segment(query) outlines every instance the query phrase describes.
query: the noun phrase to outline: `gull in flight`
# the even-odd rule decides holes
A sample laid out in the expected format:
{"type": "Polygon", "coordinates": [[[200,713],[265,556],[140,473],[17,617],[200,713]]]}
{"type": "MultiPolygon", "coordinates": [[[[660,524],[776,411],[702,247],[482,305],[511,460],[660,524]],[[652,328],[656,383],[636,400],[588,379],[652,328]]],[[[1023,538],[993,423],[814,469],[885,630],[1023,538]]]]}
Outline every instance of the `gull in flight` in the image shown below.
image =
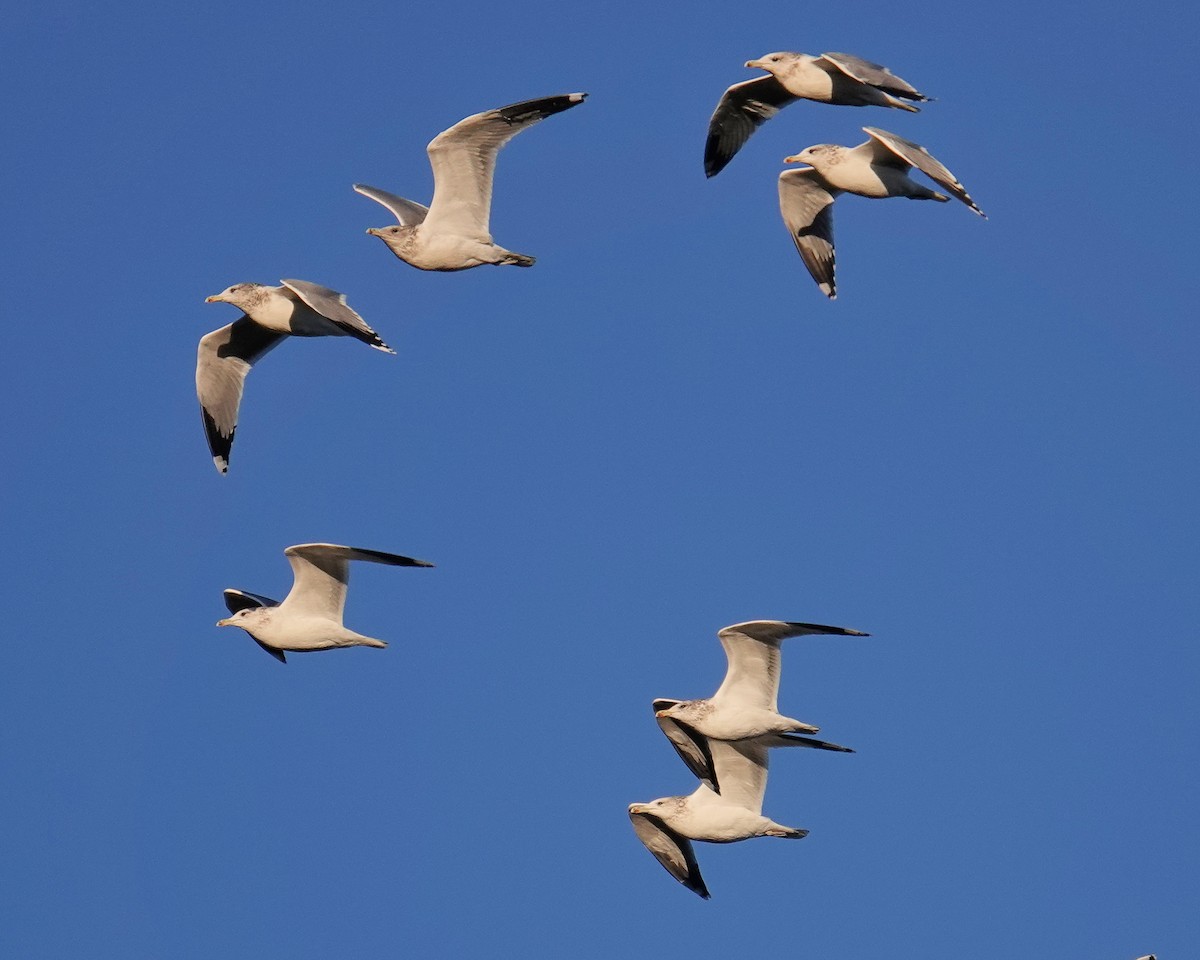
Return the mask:
{"type": "Polygon", "coordinates": [[[385,206],[399,221],[398,225],[367,229],[367,233],[379,237],[398,258],[422,270],[457,271],[485,264],[532,266],[536,259],[496,245],[489,231],[490,207],[497,152],[515,135],[547,117],[581,104],[588,94],[572,93],[521,102],[467,117],[435,137],[427,147],[434,178],[434,195],[429,207],[364,184],[355,184],[353,189],[385,206]]]}
{"type": "MultiPolygon", "coordinates": [[[[740,741],[799,732],[816,733],[818,727],[779,714],[777,704],[781,666],[781,642],[786,639],[806,635],[870,636],[866,633],[846,628],[807,623],[764,620],[744,622],[723,628],[717,633],[728,659],[727,674],[713,697],[685,701],[661,699],[654,701],[657,717],[663,730],[691,769],[704,779],[702,770],[712,764],[703,757],[703,750],[694,746],[694,734],[712,741],[740,741]]],[[[851,752],[836,745],[826,745],[820,748],[851,752]]],[[[769,746],[790,745],[771,738],[769,746]]],[[[798,744],[789,744],[815,746],[824,741],[798,744]]]]}
{"type": "Polygon", "coordinates": [[[282,662],[286,662],[284,651],[300,652],[359,645],[381,648],[387,645],[384,641],[362,635],[343,626],[343,613],[349,577],[349,561],[356,560],[397,566],[432,567],[433,563],[393,554],[327,543],[291,545],[284,552],[293,570],[294,584],[282,603],[263,596],[234,589],[224,590],[225,603],[232,616],[217,622],[216,626],[234,626],[242,628],[267,652],[282,662]]]}
{"type": "Polygon", "coordinates": [[[690,840],[725,843],[765,836],[799,839],[807,835],[807,830],[784,826],[760,814],[767,779],[768,747],[758,741],[731,742],[712,740],[707,746],[721,790],[718,794],[710,782],[702,782],[692,794],[657,799],[648,803],[632,803],[627,810],[637,836],[665,869],[686,887],[705,899],[711,897],[700,872],[690,840]]]}
{"type": "Polygon", "coordinates": [[[745,63],[746,67],[767,70],[769,75],[738,83],[726,89],[710,120],[704,156],[705,173],[710,179],[723,169],[757,129],[785,106],[799,99],[849,106],[879,106],[919,112],[919,108],[906,101],[926,102],[931,99],[883,66],[845,53],[825,53],[819,56],[790,52],[775,52],[745,63]]]}
{"type": "Polygon", "coordinates": [[[981,217],[987,218],[954,175],[920,145],[878,128],[863,127],[870,139],[854,148],[831,144],[817,144],[786,158],[784,162],[808,164],[806,168],[786,170],[779,175],[778,186],[781,215],[805,265],[820,288],[831,300],[836,298],[835,260],[833,236],[832,204],[843,191],[870,198],[904,197],[910,199],[946,202],[951,198],[910,179],[908,173],[914,167],[924,173],[981,217]]]}
{"type": "Polygon", "coordinates": [[[196,383],[205,431],[216,468],[226,474],[246,377],[253,364],[288,336],[350,336],[386,353],[394,353],[347,303],[343,294],[318,284],[293,279],[281,281],[282,287],[272,287],[254,283],[239,283],[214,296],[206,297],[206,302],[226,302],[240,308],[245,314],[233,323],[205,335],[199,342],[196,375],[196,383]]]}

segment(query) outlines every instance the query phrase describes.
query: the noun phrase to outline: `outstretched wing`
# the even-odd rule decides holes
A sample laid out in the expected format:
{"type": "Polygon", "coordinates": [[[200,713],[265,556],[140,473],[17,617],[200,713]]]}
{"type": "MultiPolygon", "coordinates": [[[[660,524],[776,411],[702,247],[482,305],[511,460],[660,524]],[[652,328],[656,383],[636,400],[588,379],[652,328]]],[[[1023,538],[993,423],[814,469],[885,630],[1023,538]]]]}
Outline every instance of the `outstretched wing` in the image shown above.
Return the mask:
{"type": "Polygon", "coordinates": [[[711,896],[703,880],[690,840],[670,830],[661,819],[649,814],[629,812],[630,820],[639,839],[669,873],[686,887],[707,900],[711,896]]]}
{"type": "Polygon", "coordinates": [[[328,287],[306,281],[294,279],[285,279],[280,282],[306,305],[335,324],[347,334],[385,352],[396,353],[385,344],[374,330],[351,308],[347,305],[345,295],[328,287]]]}
{"type": "Polygon", "coordinates": [[[419,224],[424,221],[428,214],[429,208],[425,206],[380,189],[363,184],[354,184],[353,189],[357,192],[376,201],[386,207],[397,219],[401,226],[411,226],[419,224]]]}
{"type": "Polygon", "coordinates": [[[849,54],[833,52],[822,53],[818,59],[831,65],[850,77],[899,98],[921,102],[927,102],[931,100],[906,81],[892,73],[887,67],[849,54]]]}
{"type": "Polygon", "coordinates": [[[696,777],[706,784],[715,792],[720,792],[713,768],[712,757],[709,745],[709,739],[689,725],[672,718],[658,717],[657,713],[682,701],[666,699],[655,699],[653,703],[657,723],[680,757],[696,777]]]}
{"type": "Polygon", "coordinates": [[[766,785],[768,766],[768,748],[758,740],[728,741],[710,740],[709,744],[715,776],[721,787],[720,792],[721,797],[757,814],[761,814],[762,803],[766,785]]]}
{"type": "Polygon", "coordinates": [[[215,465],[222,474],[226,473],[237,421],[245,378],[254,363],[284,339],[287,335],[264,328],[244,316],[233,323],[205,335],[199,342],[196,373],[196,384],[206,436],[215,465]]]}
{"type": "Polygon", "coordinates": [[[871,139],[856,149],[868,148],[873,162],[895,166],[916,167],[985,219],[986,215],[976,204],[956,177],[921,145],[879,128],[863,127],[871,139]]]}
{"type": "Polygon", "coordinates": [[[498,151],[515,135],[547,117],[579,105],[586,97],[587,93],[572,93],[521,102],[468,117],[441,133],[430,142],[427,149],[434,176],[435,187],[426,222],[432,231],[477,237],[490,242],[489,223],[494,170],[498,151]]]}
{"type": "Polygon", "coordinates": [[[768,75],[738,83],[728,88],[722,96],[710,119],[704,154],[705,175],[710,178],[720,172],[760,126],[777,114],[782,107],[796,100],[773,76],[768,75]]]}
{"type": "Polygon", "coordinates": [[[833,233],[832,206],[837,195],[841,192],[824,184],[812,168],[787,169],[779,175],[778,185],[780,209],[783,220],[807,269],[822,291],[831,299],[836,299],[835,256],[833,233]]]}
{"type": "Polygon", "coordinates": [[[357,560],[402,566],[433,567],[431,563],[399,555],[327,543],[312,543],[290,546],[284,551],[292,568],[294,579],[293,587],[280,606],[290,613],[325,618],[341,624],[349,575],[349,561],[357,560]]]}
{"type": "Polygon", "coordinates": [[[279,602],[267,597],[227,587],[223,592],[225,605],[231,614],[237,612],[242,609],[263,607],[278,606],[279,602]]]}

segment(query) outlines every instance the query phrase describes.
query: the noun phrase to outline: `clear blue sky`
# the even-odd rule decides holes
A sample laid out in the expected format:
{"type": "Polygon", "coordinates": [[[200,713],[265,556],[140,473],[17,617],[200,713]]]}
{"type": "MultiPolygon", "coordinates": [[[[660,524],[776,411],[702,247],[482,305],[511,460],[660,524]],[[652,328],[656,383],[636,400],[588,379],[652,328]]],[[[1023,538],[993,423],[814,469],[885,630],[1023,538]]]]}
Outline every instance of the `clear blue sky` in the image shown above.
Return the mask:
{"type": "Polygon", "coordinates": [[[1200,951],[1198,540],[1195,51],[1197,17],[1190,7],[867,3],[848,5],[699,3],[200,5],[51,3],[10,9],[0,43],[5,309],[5,653],[0,705],[3,903],[0,955],[17,958],[642,957],[699,956],[954,960],[1185,960],[1200,951]],[[785,650],[781,707],[859,753],[776,756],[765,812],[812,835],[697,848],[713,900],[705,903],[671,880],[632,835],[625,806],[694,787],[651,718],[650,699],[710,694],[725,668],[715,630],[751,617],[811,620],[871,631],[871,639],[794,639],[785,650]],[[521,135],[501,154],[492,224],[498,243],[539,258],[536,267],[433,276],[406,267],[364,231],[387,216],[350,187],[359,180],[426,202],[428,139],[465,115],[526,98],[578,90],[591,99],[521,135]],[[958,174],[991,220],[956,204],[838,201],[839,301],[829,304],[810,281],[778,218],[775,181],[783,157],[816,142],[858,143],[868,123],[922,142],[958,174]],[[213,471],[192,386],[196,341],[237,314],[202,300],[234,282],[304,278],[337,288],[399,353],[389,358],[347,339],[285,343],[251,374],[228,478],[213,471]],[[882,62],[938,99],[918,115],[796,104],[779,116],[712,182],[700,162],[709,112],[748,59],[778,49],[847,51],[882,62]],[[282,547],[319,539],[422,556],[437,570],[356,567],[346,623],[392,645],[271,660],[239,631],[215,629],[226,585],[280,597],[291,583],[282,547]]]}

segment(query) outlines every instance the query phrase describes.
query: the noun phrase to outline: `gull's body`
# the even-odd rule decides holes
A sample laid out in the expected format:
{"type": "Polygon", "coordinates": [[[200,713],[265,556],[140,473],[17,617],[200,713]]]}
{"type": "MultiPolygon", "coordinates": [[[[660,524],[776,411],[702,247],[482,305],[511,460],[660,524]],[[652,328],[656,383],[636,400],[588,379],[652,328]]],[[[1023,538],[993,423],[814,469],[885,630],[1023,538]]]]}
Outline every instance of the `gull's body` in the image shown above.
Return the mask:
{"type": "Polygon", "coordinates": [[[666,869],[687,887],[707,899],[709,894],[701,876],[690,841],[726,843],[764,836],[799,839],[807,835],[807,830],[784,826],[761,814],[768,764],[768,747],[750,740],[736,743],[714,740],[708,745],[717,777],[723,788],[718,794],[709,783],[701,783],[691,795],[661,798],[650,802],[630,804],[629,816],[639,838],[666,869]]]}
{"type": "Polygon", "coordinates": [[[277,288],[254,283],[239,283],[214,296],[206,297],[206,302],[227,302],[243,310],[244,317],[206,335],[199,342],[196,373],[196,383],[206,434],[215,465],[222,474],[227,471],[245,379],[253,364],[287,337],[352,336],[383,352],[394,353],[347,303],[343,294],[318,284],[292,279],[277,288]]]}
{"type": "Polygon", "coordinates": [[[268,653],[285,663],[284,651],[309,651],[351,646],[386,647],[386,642],[357,633],[343,626],[343,613],[349,577],[349,561],[356,560],[399,566],[433,567],[428,562],[398,555],[333,544],[315,543],[291,546],[285,549],[294,577],[292,588],[281,604],[263,596],[232,589],[225,590],[225,602],[232,615],[217,622],[217,626],[237,626],[246,631],[268,653]]]}
{"type": "Polygon", "coordinates": [[[542,119],[581,104],[588,94],[572,93],[518,103],[470,116],[438,135],[427,147],[435,184],[433,198],[428,207],[373,187],[356,183],[354,190],[384,205],[400,221],[394,226],[370,229],[366,232],[380,238],[398,258],[422,270],[457,271],[485,264],[531,266],[535,258],[508,250],[494,243],[490,231],[490,206],[497,153],[513,136],[542,119]]]}
{"type": "Polygon", "coordinates": [[[987,218],[954,175],[920,145],[878,128],[863,127],[870,139],[854,148],[827,143],[811,146],[784,161],[808,164],[807,168],[783,171],[779,177],[778,186],[781,215],[807,268],[823,292],[831,299],[836,299],[835,258],[832,221],[832,203],[842,192],[878,199],[897,197],[948,202],[949,197],[911,179],[908,171],[917,168],[980,216],[987,218]]]}
{"type": "MultiPolygon", "coordinates": [[[[656,715],[659,719],[681,723],[710,740],[736,741],[797,732],[814,733],[820,728],[779,714],[777,704],[781,666],[781,642],[785,639],[806,635],[869,636],[864,633],[846,628],[816,624],[767,620],[745,622],[723,628],[718,633],[728,661],[727,674],[713,697],[683,701],[656,700],[656,715]]],[[[680,749],[678,740],[664,727],[664,731],[680,749]]]]}
{"type": "Polygon", "coordinates": [[[711,178],[721,171],[759,126],[776,115],[785,106],[799,99],[848,106],[878,106],[918,112],[919,108],[906,101],[926,102],[930,99],[883,66],[845,53],[826,53],[819,56],[790,52],[775,52],[745,63],[747,67],[765,69],[769,75],[735,84],[725,91],[711,118],[705,150],[705,174],[711,178]]]}

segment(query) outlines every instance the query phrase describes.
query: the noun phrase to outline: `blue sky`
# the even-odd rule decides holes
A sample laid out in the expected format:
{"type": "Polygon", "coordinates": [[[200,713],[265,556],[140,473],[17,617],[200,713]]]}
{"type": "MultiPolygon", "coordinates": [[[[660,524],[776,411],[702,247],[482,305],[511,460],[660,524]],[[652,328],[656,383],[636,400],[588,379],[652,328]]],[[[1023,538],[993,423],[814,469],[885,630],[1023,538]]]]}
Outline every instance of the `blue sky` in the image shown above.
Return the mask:
{"type": "Polygon", "coordinates": [[[1195,956],[1200,935],[1200,751],[1197,747],[1197,329],[1194,320],[1194,10],[1166,5],[1079,10],[1034,4],[810,7],[766,2],[745,18],[733,4],[310,5],[45,5],[7,13],[0,76],[9,98],[3,156],[7,335],[5,515],[8,641],[1,706],[5,957],[572,957],[692,955],[1095,960],[1195,956]],[[804,638],[786,645],[781,707],[859,753],[776,756],[764,812],[812,832],[805,840],[697,846],[710,903],[671,881],[632,835],[625,806],[694,787],[651,719],[650,699],[710,694],[725,669],[716,630],[752,617],[811,620],[871,631],[870,639],[804,638]],[[501,155],[491,227],[499,244],[539,257],[536,267],[435,275],[411,270],[363,231],[387,216],[349,186],[362,181],[427,202],[426,142],[462,116],[523,99],[578,89],[589,102],[518,137],[501,155]],[[984,223],[959,204],[838,201],[839,301],[824,301],[780,224],[774,183],[783,157],[816,142],[859,143],[866,124],[921,141],[959,176],[991,219],[984,223]],[[213,471],[193,392],[196,341],[237,314],[202,300],[234,282],[298,277],[336,287],[398,353],[389,358],[346,339],[285,343],[250,375],[229,476],[213,471]],[[846,51],[883,62],[937,99],[918,115],[796,104],[762,129],[720,177],[706,182],[700,163],[708,114],[747,59],[778,49],[846,51]],[[216,630],[224,586],[281,597],[290,583],[283,547],[319,539],[432,559],[434,571],[356,567],[346,623],[391,645],[272,660],[239,631],[216,630]]]}

